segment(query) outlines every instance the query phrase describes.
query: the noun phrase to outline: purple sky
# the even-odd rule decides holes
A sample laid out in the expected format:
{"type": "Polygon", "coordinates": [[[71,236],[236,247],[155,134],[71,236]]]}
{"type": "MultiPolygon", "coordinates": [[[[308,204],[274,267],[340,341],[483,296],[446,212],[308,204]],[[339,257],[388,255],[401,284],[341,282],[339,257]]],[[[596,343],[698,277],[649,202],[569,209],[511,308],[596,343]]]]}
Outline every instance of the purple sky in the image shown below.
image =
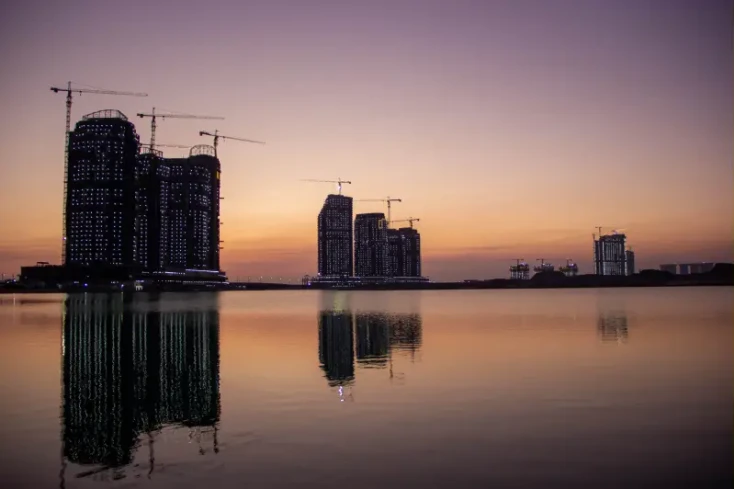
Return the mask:
{"type": "MultiPolygon", "coordinates": [[[[346,192],[358,198],[401,197],[393,217],[421,217],[425,273],[439,279],[504,276],[514,257],[544,257],[558,263],[572,256],[589,272],[594,225],[625,229],[643,267],[655,267],[665,261],[732,260],[733,194],[732,2],[723,0],[351,1],[91,1],[41,2],[33,0],[6,6],[0,24],[2,126],[0,132],[0,272],[15,272],[21,263],[58,260],[62,195],[64,100],[47,89],[70,80],[102,88],[148,92],[149,98],[85,96],[75,98],[72,121],[101,108],[118,108],[129,116],[152,108],[226,117],[225,121],[164,121],[159,124],[159,143],[204,144],[197,131],[219,129],[225,134],[268,141],[265,147],[228,142],[220,150],[223,167],[223,267],[232,275],[299,275],[316,272],[316,215],[331,186],[298,182],[298,178],[348,178],[355,183],[346,192]]],[[[143,142],[149,141],[149,120],[134,119],[143,142]]],[[[364,203],[356,212],[376,212],[382,207],[364,203]]]]}

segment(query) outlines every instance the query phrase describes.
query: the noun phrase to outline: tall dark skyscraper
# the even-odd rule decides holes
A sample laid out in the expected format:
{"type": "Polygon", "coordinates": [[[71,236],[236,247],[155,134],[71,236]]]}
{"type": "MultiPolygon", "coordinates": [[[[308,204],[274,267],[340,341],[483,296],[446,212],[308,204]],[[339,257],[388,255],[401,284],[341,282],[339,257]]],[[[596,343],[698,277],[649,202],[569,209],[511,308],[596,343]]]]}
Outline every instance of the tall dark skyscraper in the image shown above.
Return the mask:
{"type": "Polygon", "coordinates": [[[136,218],[139,240],[137,248],[139,252],[138,262],[147,268],[162,270],[168,268],[207,270],[219,270],[219,216],[220,162],[214,155],[213,146],[200,145],[192,148],[189,158],[165,159],[159,154],[145,153],[139,156],[138,212],[136,218]]]}
{"type": "Polygon", "coordinates": [[[353,199],[346,196],[332,194],[328,195],[318,216],[318,272],[321,277],[351,277],[353,273],[353,242],[352,223],[353,199]]]}
{"type": "Polygon", "coordinates": [[[598,275],[626,275],[626,255],[625,251],[626,235],[619,233],[614,233],[609,235],[603,235],[594,240],[594,250],[595,272],[598,275]]]}
{"type": "Polygon", "coordinates": [[[410,228],[401,228],[387,230],[387,270],[389,276],[402,277],[421,277],[421,260],[420,235],[417,230],[410,228]]]}
{"type": "Polygon", "coordinates": [[[194,146],[187,158],[167,159],[158,151],[139,153],[139,140],[134,127],[120,111],[106,110],[84,116],[70,136],[66,231],[66,263],[74,265],[136,267],[142,270],[161,271],[176,269],[219,271],[219,224],[220,162],[214,155],[214,148],[206,145],[194,146]]]}
{"type": "Polygon", "coordinates": [[[132,266],[135,262],[136,165],[138,161],[139,139],[134,126],[123,113],[116,110],[103,110],[86,115],[76,125],[69,138],[69,156],[65,237],[66,263],[76,265],[132,266]]]}
{"type": "Polygon", "coordinates": [[[420,235],[418,231],[412,228],[400,228],[399,231],[401,239],[402,276],[409,277],[421,277],[422,270],[421,267],[421,250],[420,235]]]}
{"type": "Polygon", "coordinates": [[[214,155],[213,146],[200,145],[192,148],[189,158],[167,159],[163,163],[166,167],[167,181],[163,185],[167,188],[169,195],[166,212],[162,214],[166,223],[165,230],[161,228],[161,241],[165,241],[167,246],[167,257],[163,264],[172,267],[205,270],[219,270],[219,218],[220,162],[214,155]]]}
{"type": "Polygon", "coordinates": [[[384,213],[357,214],[354,225],[355,251],[355,277],[383,277],[388,275],[388,229],[384,213]]]}

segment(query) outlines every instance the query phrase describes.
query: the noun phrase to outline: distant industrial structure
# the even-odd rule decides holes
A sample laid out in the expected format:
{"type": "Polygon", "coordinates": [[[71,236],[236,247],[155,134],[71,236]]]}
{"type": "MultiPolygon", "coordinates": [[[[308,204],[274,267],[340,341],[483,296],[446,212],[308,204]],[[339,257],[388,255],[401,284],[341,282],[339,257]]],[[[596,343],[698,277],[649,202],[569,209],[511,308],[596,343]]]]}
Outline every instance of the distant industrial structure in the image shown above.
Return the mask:
{"type": "Polygon", "coordinates": [[[552,272],[555,270],[555,266],[551,263],[549,262],[545,262],[545,258],[537,258],[536,261],[540,261],[540,264],[534,267],[534,271],[537,273],[552,272]]]}
{"type": "Polygon", "coordinates": [[[559,271],[561,271],[564,275],[568,277],[572,277],[578,275],[579,270],[578,265],[571,260],[572,259],[567,259],[565,266],[560,267],[559,271]]]}
{"type": "Polygon", "coordinates": [[[523,258],[519,258],[515,260],[517,264],[510,267],[510,278],[516,280],[528,280],[530,277],[530,268],[529,264],[525,262],[523,258]]]}

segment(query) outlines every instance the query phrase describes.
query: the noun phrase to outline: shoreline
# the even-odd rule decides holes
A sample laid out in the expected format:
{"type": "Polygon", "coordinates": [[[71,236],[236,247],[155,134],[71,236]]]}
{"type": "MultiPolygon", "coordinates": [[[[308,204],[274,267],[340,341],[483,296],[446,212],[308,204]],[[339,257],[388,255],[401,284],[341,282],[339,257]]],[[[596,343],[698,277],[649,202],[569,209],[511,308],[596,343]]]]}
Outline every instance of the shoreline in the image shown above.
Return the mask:
{"type": "Polygon", "coordinates": [[[640,281],[631,281],[627,283],[598,283],[594,284],[580,283],[529,283],[525,284],[509,283],[492,283],[496,281],[466,283],[462,282],[438,282],[423,284],[409,284],[401,285],[389,284],[381,285],[373,284],[362,286],[331,286],[325,287],[313,286],[258,283],[238,284],[233,286],[215,287],[177,287],[149,289],[140,291],[129,290],[123,291],[106,288],[94,287],[69,289],[47,288],[18,288],[0,287],[0,295],[24,294],[81,293],[110,293],[143,294],[171,292],[185,292],[189,293],[206,292],[221,292],[236,291],[241,292],[264,291],[328,290],[381,291],[434,290],[527,290],[611,288],[687,287],[734,287],[734,278],[728,280],[670,281],[656,283],[640,281]]]}

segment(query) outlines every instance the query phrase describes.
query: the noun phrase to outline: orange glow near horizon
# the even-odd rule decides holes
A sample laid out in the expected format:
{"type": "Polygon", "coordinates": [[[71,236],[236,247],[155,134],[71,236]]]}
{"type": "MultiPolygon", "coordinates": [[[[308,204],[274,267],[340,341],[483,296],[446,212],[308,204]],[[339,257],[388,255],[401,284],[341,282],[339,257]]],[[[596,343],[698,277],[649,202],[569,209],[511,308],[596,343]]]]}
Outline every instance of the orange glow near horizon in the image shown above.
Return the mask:
{"type": "MultiPolygon", "coordinates": [[[[316,272],[316,217],[327,193],[336,193],[336,185],[298,181],[302,179],[351,180],[343,192],[358,199],[401,197],[392,210],[393,219],[419,217],[425,275],[438,279],[503,277],[515,258],[545,258],[558,264],[572,257],[586,274],[591,268],[594,226],[625,230],[639,268],[656,268],[663,262],[734,261],[734,201],[731,24],[726,2],[694,13],[695,2],[653,13],[632,1],[622,6],[544,3],[529,8],[521,2],[422,3],[419,9],[395,4],[388,19],[375,6],[344,4],[328,12],[294,3],[288,7],[264,4],[219,9],[193,5],[177,10],[177,23],[168,25],[170,12],[151,5],[149,18],[159,18],[156,30],[140,23],[136,10],[115,4],[69,12],[59,4],[37,9],[18,5],[1,23],[7,73],[0,96],[5,116],[0,123],[0,273],[18,273],[20,265],[59,261],[62,217],[64,99],[47,88],[70,78],[106,88],[148,92],[148,98],[85,95],[74,99],[72,124],[88,113],[107,107],[119,108],[135,125],[143,143],[150,141],[149,122],[133,115],[150,107],[226,117],[224,121],[171,120],[158,125],[158,143],[191,145],[207,143],[197,131],[219,129],[223,134],[266,141],[266,146],[225,140],[218,148],[222,166],[222,267],[231,277],[272,276],[296,278],[316,272]],[[208,25],[217,35],[191,36],[208,25]]],[[[379,202],[355,202],[355,213],[386,210],[379,202]]],[[[171,149],[166,156],[182,156],[186,150],[171,149]]]]}

